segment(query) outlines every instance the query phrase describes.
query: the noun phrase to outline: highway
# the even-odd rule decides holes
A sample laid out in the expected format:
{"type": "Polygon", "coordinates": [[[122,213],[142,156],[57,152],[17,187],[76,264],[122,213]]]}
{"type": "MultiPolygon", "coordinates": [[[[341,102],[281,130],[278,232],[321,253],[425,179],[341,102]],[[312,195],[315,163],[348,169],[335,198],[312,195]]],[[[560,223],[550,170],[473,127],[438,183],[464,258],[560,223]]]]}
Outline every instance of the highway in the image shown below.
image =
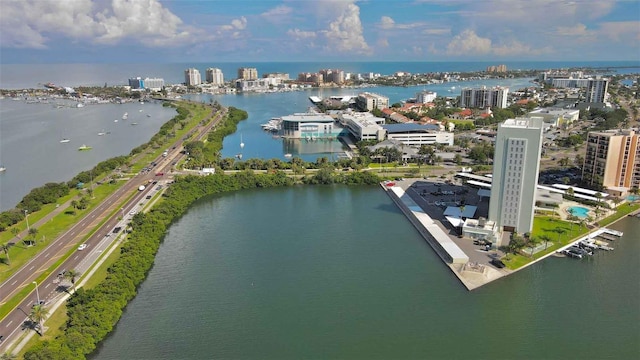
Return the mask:
{"type": "MultiPolygon", "coordinates": [[[[157,163],[149,172],[142,172],[132,177],[119,189],[109,196],[74,225],[42,250],[8,279],[0,285],[0,304],[5,302],[26,286],[33,287],[31,293],[0,321],[0,353],[4,352],[26,331],[31,331],[28,316],[33,305],[39,301],[46,301],[45,306],[68,290],[70,283],[59,275],[62,271],[73,269],[81,273],[87,270],[112,243],[120,235],[113,232],[116,227],[121,227],[120,232],[124,230],[131,216],[130,212],[138,212],[148,200],[159,190],[157,186],[166,183],[174,162],[180,161],[183,156],[182,151],[183,138],[168,146],[167,156],[160,156],[152,162],[157,163]],[[74,253],[52,272],[47,278],[36,285],[35,280],[71,249],[76,249],[74,253]],[[83,250],[77,250],[80,241],[95,229],[97,230],[83,242],[88,246],[83,250]],[[134,194],[124,205],[120,205],[130,194],[134,194]],[[137,190],[141,184],[146,186],[144,190],[137,190]],[[164,176],[156,176],[157,173],[164,173],[164,176]]],[[[205,126],[199,126],[193,130],[197,133],[196,140],[202,139],[224,116],[225,111],[210,114],[209,119],[216,117],[205,126]]]]}

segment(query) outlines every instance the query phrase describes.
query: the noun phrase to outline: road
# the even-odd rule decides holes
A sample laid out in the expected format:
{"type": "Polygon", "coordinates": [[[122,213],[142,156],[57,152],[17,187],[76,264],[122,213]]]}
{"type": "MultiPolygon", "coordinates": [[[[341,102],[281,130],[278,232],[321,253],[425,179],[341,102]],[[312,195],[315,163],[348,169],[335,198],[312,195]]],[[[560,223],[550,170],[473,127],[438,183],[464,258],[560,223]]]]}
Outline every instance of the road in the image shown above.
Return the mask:
{"type": "MultiPolygon", "coordinates": [[[[142,191],[137,190],[141,184],[148,185],[154,181],[160,181],[167,177],[173,167],[173,163],[180,160],[184,156],[181,152],[184,139],[180,139],[170,146],[167,156],[160,156],[153,161],[157,164],[151,171],[134,176],[123,186],[107,198],[77,223],[42,250],[8,279],[0,285],[0,303],[5,302],[13,295],[26,286],[32,286],[33,290],[22,302],[0,321],[0,353],[4,352],[25,331],[30,331],[28,315],[33,305],[42,300],[49,302],[65,293],[68,287],[59,275],[64,270],[74,269],[78,271],[85,271],[117,237],[112,231],[119,225],[124,230],[130,212],[139,211],[147,198],[157,190],[157,185],[148,186],[142,191]],[[84,242],[88,247],[83,250],[77,250],[59,266],[43,281],[34,285],[34,281],[64,255],[77,246],[82,239],[97,228],[101,221],[105,222],[84,242]],[[122,206],[122,202],[133,193],[135,195],[122,206]],[[162,177],[154,175],[160,172],[165,173],[162,177]]],[[[205,126],[200,126],[195,129],[197,133],[196,139],[201,139],[221,120],[225,113],[219,112],[210,115],[207,119],[215,118],[205,126]]]]}

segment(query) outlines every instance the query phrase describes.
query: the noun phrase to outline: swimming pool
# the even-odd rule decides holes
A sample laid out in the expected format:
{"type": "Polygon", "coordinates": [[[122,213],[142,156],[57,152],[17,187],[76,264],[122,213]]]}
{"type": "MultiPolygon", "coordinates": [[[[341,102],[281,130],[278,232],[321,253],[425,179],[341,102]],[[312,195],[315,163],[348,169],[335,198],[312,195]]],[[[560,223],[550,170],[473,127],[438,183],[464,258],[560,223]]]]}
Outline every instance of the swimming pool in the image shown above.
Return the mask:
{"type": "Polygon", "coordinates": [[[589,209],[579,206],[572,206],[567,208],[567,211],[571,214],[579,218],[586,218],[588,215],[589,209]]]}
{"type": "Polygon", "coordinates": [[[627,198],[628,201],[632,202],[638,200],[640,200],[640,196],[638,195],[629,195],[627,198]]]}

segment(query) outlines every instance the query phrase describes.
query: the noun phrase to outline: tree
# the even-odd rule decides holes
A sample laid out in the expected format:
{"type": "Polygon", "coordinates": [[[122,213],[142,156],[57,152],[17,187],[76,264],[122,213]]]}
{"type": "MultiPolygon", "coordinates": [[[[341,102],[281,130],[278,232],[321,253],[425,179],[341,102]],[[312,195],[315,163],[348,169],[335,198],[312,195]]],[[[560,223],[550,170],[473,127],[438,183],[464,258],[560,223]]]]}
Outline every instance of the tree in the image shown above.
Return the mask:
{"type": "Polygon", "coordinates": [[[42,323],[46,318],[49,314],[47,309],[42,304],[38,304],[33,306],[29,315],[30,320],[35,323],[37,324],[37,328],[40,330],[38,332],[42,337],[43,333],[43,327],[42,323]]]}
{"type": "Polygon", "coordinates": [[[574,189],[571,187],[570,187],[566,190],[566,194],[570,197],[573,197],[574,195],[574,189]]]}
{"type": "Polygon", "coordinates": [[[35,239],[38,232],[38,229],[35,227],[30,227],[28,231],[28,234],[31,235],[31,236],[35,243],[35,239]]]}
{"type": "Polygon", "coordinates": [[[16,227],[12,227],[11,232],[12,233],[14,237],[18,237],[18,236],[20,232],[20,230],[16,227]]]}
{"type": "Polygon", "coordinates": [[[545,243],[545,250],[546,250],[548,246],[548,242],[552,240],[551,239],[547,234],[544,234],[540,236],[540,239],[544,241],[545,243]]]}
{"type": "Polygon", "coordinates": [[[68,279],[71,282],[74,293],[75,291],[75,282],[79,276],[80,274],[77,270],[73,269],[70,269],[64,273],[64,278],[68,279]]]}
{"type": "Polygon", "coordinates": [[[75,200],[72,200],[70,204],[74,209],[78,209],[78,205],[79,205],[78,201],[74,199],[75,200]]]}
{"type": "Polygon", "coordinates": [[[7,265],[10,265],[9,248],[10,248],[7,242],[4,244],[0,246],[0,251],[4,252],[7,258],[7,265]]]}

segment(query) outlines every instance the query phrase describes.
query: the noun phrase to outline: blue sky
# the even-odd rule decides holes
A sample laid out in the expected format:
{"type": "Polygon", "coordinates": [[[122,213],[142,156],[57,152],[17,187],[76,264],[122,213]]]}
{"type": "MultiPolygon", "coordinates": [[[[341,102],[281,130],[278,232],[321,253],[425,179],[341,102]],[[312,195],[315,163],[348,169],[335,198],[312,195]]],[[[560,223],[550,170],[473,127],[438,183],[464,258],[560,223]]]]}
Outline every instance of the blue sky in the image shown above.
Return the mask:
{"type": "Polygon", "coordinates": [[[427,61],[606,60],[640,60],[640,0],[361,0],[170,0],[0,0],[0,61],[4,63],[187,62],[226,61],[427,61]]]}

